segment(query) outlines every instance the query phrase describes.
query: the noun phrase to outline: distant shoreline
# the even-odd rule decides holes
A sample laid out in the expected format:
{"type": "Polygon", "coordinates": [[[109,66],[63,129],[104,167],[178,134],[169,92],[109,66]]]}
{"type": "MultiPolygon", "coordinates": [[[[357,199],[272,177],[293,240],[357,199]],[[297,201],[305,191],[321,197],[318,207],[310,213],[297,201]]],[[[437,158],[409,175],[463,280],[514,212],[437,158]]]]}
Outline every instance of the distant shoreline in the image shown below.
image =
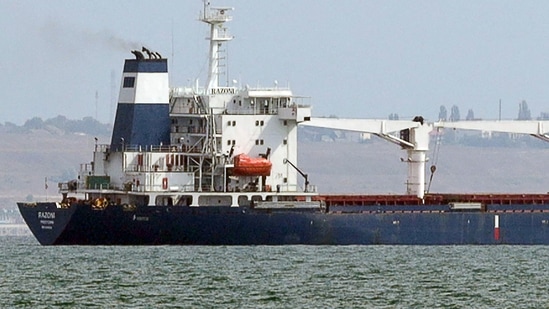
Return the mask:
{"type": "Polygon", "coordinates": [[[22,236],[30,236],[32,235],[30,230],[27,226],[26,224],[14,224],[10,223],[6,224],[1,224],[0,222],[0,237],[15,236],[19,237],[22,236]]]}

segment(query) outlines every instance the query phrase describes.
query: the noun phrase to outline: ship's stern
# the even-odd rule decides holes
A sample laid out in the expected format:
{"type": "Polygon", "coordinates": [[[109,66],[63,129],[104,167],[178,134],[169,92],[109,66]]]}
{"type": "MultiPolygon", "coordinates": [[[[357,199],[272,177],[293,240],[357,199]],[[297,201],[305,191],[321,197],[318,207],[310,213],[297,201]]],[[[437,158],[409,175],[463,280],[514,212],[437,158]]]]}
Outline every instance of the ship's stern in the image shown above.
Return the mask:
{"type": "Polygon", "coordinates": [[[40,202],[38,203],[17,203],[20,212],[27,225],[40,244],[45,245],[52,245],[56,244],[56,241],[65,229],[75,211],[75,207],[65,207],[61,204],[53,202],[40,202]]]}

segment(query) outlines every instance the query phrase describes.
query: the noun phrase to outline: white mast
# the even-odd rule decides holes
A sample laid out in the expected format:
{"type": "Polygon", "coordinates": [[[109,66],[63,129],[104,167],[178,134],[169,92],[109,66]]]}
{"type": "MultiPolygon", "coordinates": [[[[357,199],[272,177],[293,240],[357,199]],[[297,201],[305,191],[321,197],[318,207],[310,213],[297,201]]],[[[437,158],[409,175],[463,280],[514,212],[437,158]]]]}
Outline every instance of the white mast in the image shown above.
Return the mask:
{"type": "Polygon", "coordinates": [[[232,16],[227,13],[234,9],[230,7],[216,8],[210,6],[210,1],[204,0],[204,11],[200,20],[210,25],[210,35],[209,68],[207,86],[207,94],[211,94],[211,89],[217,88],[219,84],[220,51],[221,43],[232,40],[233,37],[229,34],[228,29],[224,27],[224,23],[232,20],[232,16]]]}

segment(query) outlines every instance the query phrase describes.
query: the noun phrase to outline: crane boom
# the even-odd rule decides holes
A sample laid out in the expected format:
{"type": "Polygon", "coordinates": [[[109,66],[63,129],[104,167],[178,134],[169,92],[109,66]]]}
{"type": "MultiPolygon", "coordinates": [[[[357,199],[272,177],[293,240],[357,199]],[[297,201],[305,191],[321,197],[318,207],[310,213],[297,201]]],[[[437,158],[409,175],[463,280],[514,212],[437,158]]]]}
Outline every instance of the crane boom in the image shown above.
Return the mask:
{"type": "Polygon", "coordinates": [[[408,164],[407,194],[412,194],[423,199],[425,192],[425,173],[426,153],[429,149],[429,135],[434,128],[443,128],[510,133],[523,134],[528,134],[549,142],[549,121],[464,121],[450,122],[442,121],[431,123],[424,123],[423,118],[419,116],[411,120],[354,119],[328,118],[314,118],[300,125],[368,133],[373,134],[398,145],[407,151],[407,157],[401,160],[408,164]],[[394,135],[396,131],[400,135],[394,135]]]}
{"type": "Polygon", "coordinates": [[[543,140],[549,142],[549,121],[518,120],[494,121],[485,120],[481,121],[469,121],[447,122],[440,121],[433,124],[434,128],[447,128],[482,131],[499,132],[507,133],[528,134],[543,140]]]}
{"type": "Polygon", "coordinates": [[[407,150],[407,156],[401,160],[408,164],[407,194],[415,195],[420,198],[424,198],[425,186],[425,162],[427,161],[426,154],[429,148],[429,134],[432,130],[432,124],[424,123],[423,117],[419,116],[411,120],[388,120],[366,119],[317,118],[313,118],[307,122],[301,123],[301,125],[326,128],[367,133],[373,134],[398,145],[407,150]],[[400,135],[390,134],[395,132],[400,135]]]}

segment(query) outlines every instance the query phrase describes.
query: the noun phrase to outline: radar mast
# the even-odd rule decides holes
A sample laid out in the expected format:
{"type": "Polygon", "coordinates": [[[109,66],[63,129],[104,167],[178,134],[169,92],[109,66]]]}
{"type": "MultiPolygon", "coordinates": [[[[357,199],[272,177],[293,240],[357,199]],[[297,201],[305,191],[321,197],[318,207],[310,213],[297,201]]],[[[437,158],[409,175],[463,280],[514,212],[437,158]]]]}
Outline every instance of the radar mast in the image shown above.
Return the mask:
{"type": "Polygon", "coordinates": [[[233,38],[229,33],[228,29],[224,26],[224,23],[232,20],[232,16],[228,15],[230,11],[234,10],[234,8],[228,7],[211,7],[210,1],[204,0],[204,10],[201,16],[200,20],[210,25],[210,37],[208,38],[210,42],[209,57],[209,67],[206,93],[210,94],[212,89],[219,87],[220,60],[224,59],[220,55],[222,51],[221,47],[223,43],[232,40],[233,38]]]}

